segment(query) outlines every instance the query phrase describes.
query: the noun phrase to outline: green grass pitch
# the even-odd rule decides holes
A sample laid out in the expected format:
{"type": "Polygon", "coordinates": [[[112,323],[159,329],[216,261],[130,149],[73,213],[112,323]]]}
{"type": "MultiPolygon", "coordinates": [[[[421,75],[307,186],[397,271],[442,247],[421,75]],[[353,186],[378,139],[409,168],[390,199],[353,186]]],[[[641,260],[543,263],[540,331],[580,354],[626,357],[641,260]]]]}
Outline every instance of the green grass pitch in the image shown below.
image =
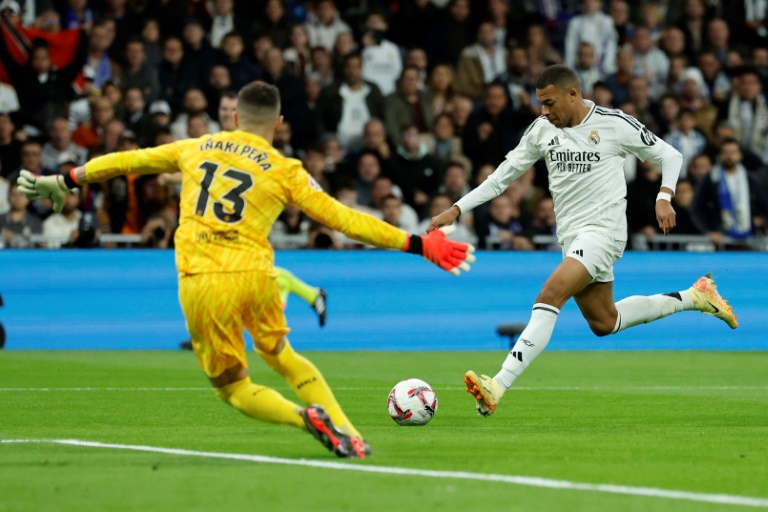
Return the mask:
{"type": "MultiPolygon", "coordinates": [[[[336,458],[309,436],[295,429],[257,423],[217,400],[190,352],[0,352],[0,439],[68,439],[352,464],[537,477],[584,483],[608,484],[760,498],[768,505],[768,353],[676,352],[553,352],[543,354],[507,395],[493,418],[476,417],[472,398],[463,391],[463,371],[495,372],[505,353],[477,352],[392,353],[378,352],[306,353],[324,373],[345,410],[371,444],[374,454],[369,460],[348,462],[336,458]],[[385,411],[388,391],[400,378],[422,377],[436,389],[440,404],[434,420],[426,427],[398,427],[385,411]]],[[[476,511],[683,511],[750,510],[745,506],[580,490],[544,488],[503,482],[371,473],[258,462],[41,443],[0,443],[0,511],[213,511],[236,510],[279,511],[386,511],[405,510],[476,511]]],[[[251,354],[252,380],[269,385],[294,398],[283,381],[251,354]]]]}

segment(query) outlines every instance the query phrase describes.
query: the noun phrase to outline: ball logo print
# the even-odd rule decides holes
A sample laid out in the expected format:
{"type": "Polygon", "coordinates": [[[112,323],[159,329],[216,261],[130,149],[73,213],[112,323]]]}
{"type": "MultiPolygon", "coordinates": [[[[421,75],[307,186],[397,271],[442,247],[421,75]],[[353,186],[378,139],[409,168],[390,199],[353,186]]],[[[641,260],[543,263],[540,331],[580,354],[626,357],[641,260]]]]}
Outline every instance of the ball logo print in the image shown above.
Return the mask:
{"type": "Polygon", "coordinates": [[[425,382],[419,379],[412,378],[401,381],[392,389],[388,397],[387,404],[388,411],[393,420],[401,426],[425,425],[431,420],[437,410],[438,402],[434,390],[425,382]]]}

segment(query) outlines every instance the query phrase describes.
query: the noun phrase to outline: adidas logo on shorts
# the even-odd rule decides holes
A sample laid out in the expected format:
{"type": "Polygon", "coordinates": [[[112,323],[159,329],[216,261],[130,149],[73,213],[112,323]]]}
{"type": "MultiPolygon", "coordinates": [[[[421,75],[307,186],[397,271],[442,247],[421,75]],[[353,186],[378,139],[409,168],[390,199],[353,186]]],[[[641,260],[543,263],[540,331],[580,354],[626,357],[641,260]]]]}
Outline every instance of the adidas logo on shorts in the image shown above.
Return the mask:
{"type": "Polygon", "coordinates": [[[579,250],[574,250],[573,249],[572,254],[575,254],[581,257],[583,257],[583,250],[581,249],[577,249],[579,250]]]}

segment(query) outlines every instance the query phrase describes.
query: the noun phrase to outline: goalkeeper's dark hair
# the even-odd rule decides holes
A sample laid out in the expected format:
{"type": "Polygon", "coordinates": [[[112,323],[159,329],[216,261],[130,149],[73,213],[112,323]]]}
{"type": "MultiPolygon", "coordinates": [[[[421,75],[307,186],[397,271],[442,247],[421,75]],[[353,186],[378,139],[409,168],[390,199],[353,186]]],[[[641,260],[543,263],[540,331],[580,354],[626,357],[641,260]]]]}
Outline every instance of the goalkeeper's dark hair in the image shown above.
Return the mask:
{"type": "Polygon", "coordinates": [[[536,89],[544,89],[553,84],[557,89],[566,90],[573,88],[580,92],[580,87],[578,78],[574,71],[568,67],[563,65],[556,65],[546,68],[539,78],[536,84],[536,89]]]}
{"type": "Polygon", "coordinates": [[[280,110],[280,94],[277,88],[264,82],[258,81],[254,81],[244,86],[239,92],[237,97],[238,99],[237,111],[239,116],[243,122],[254,124],[266,124],[271,125],[277,120],[280,110]]]}

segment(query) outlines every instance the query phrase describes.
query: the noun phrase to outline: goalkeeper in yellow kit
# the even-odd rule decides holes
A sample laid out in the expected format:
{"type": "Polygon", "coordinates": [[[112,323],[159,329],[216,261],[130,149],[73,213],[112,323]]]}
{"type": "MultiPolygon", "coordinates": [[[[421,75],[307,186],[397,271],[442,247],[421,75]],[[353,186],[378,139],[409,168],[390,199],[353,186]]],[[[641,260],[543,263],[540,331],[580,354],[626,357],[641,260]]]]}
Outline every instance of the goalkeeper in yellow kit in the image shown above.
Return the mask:
{"type": "Polygon", "coordinates": [[[292,425],[304,429],[341,457],[365,457],[371,452],[368,445],[343,412],[321,373],[311,362],[294,351],[285,336],[289,332],[283,312],[268,234],[273,223],[287,203],[294,203],[314,219],[363,243],[419,254],[454,274],[469,268],[467,262],[474,262],[473,247],[447,240],[440,229],[423,236],[411,235],[372,217],[347,208],[323,192],[298,160],[283,157],[271,144],[274,133],[281,123],[279,91],[274,87],[257,81],[239,91],[235,122],[239,130],[170,143],[159,147],[100,156],[66,175],[42,177],[22,170],[18,183],[29,199],[52,198],[55,210],[59,211],[69,190],[86,183],[103,181],[122,174],[182,173],[181,212],[175,239],[180,301],[197,359],[219,397],[245,414],[259,420],[292,425]],[[243,330],[251,332],[258,355],[285,379],[305,406],[297,405],[273,389],[253,383],[248,375],[243,330]]]}

